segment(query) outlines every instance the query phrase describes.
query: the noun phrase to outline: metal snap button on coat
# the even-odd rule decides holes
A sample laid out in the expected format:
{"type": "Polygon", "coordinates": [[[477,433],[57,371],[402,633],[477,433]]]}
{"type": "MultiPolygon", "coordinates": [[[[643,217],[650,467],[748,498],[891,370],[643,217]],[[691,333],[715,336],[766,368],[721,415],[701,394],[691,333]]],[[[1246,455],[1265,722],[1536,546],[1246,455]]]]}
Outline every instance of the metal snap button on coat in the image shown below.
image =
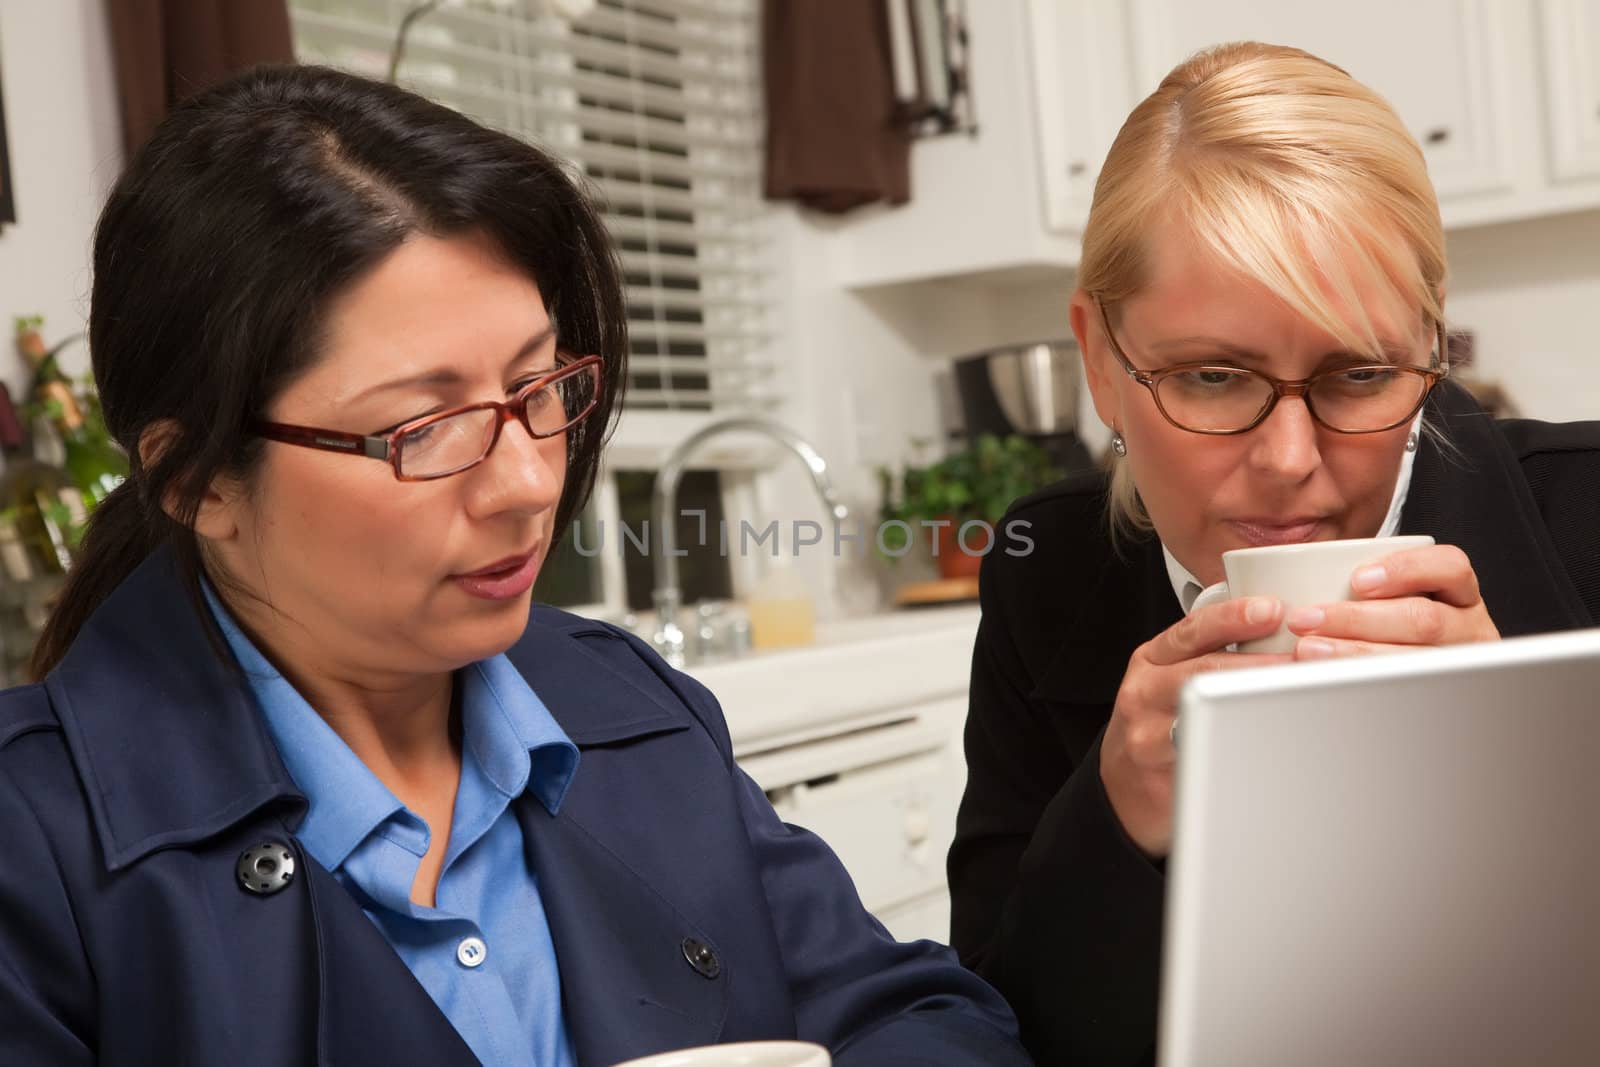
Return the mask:
{"type": "Polygon", "coordinates": [[[284,844],[273,840],[256,845],[242,853],[236,866],[236,874],[240,886],[248,892],[258,895],[269,895],[279,892],[292,882],[296,867],[294,855],[284,844]]]}
{"type": "Polygon", "coordinates": [[[716,953],[705,943],[693,937],[687,937],[680,943],[684,958],[694,970],[707,979],[714,979],[719,976],[721,969],[720,961],[716,953]]]}
{"type": "Polygon", "coordinates": [[[456,954],[459,963],[468,968],[476,968],[486,960],[487,948],[483,940],[475,936],[470,936],[459,941],[456,954]]]}

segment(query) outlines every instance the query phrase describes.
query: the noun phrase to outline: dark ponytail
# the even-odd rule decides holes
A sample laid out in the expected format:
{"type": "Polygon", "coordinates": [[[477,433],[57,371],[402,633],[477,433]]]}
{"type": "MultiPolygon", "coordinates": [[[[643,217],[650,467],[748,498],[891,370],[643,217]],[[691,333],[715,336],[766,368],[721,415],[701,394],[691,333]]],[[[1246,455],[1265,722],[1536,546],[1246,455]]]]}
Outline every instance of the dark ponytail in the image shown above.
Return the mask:
{"type": "Polygon", "coordinates": [[[40,678],[58,663],[99,605],[157,547],[169,545],[202,622],[212,629],[201,595],[202,548],[191,526],[209,487],[223,474],[248,484],[262,449],[247,427],[319,354],[323,313],[333,299],[412,235],[485,234],[538,285],[564,350],[603,356],[600,408],[569,437],[566,482],[554,529],[566,531],[592,489],[601,448],[619,406],[627,347],[621,276],[610,240],[591,202],[557,161],[537,148],[397,87],[322,67],[259,67],[198,95],[174,110],[130,163],[108,197],[95,234],[89,332],[92,363],[109,432],[130,454],[131,477],[95,511],[63,593],[34,651],[30,671],[40,678]],[[140,457],[140,441],[157,429],[159,457],[140,457]]]}
{"type": "Polygon", "coordinates": [[[127,480],[100,503],[93,514],[64,589],[31,655],[30,672],[35,680],[41,679],[64,655],[75,635],[100,601],[155,549],[159,535],[154,532],[158,524],[146,513],[133,482],[127,480]]]}

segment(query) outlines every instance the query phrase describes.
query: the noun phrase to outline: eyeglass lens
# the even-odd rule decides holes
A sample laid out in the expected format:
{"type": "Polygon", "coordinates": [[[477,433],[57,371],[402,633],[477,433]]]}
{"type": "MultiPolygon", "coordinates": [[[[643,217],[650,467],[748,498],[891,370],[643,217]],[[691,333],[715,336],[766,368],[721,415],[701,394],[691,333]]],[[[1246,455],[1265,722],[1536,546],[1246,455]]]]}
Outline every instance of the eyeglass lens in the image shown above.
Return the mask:
{"type": "MultiPolygon", "coordinates": [[[[1414,414],[1427,389],[1428,377],[1414,368],[1362,366],[1315,377],[1304,398],[1316,417],[1334,429],[1353,432],[1371,432],[1396,426],[1414,414]]],[[[1271,380],[1244,368],[1207,367],[1181,371],[1161,377],[1155,385],[1156,397],[1167,417],[1184,428],[1200,432],[1224,432],[1241,430],[1251,425],[1274,400],[1275,390],[1271,380]]]]}
{"type": "MultiPolygon", "coordinates": [[[[492,407],[466,411],[419,426],[399,437],[401,475],[415,478],[435,476],[461,470],[483,459],[493,444],[501,413],[492,407]]],[[[593,406],[597,389],[596,367],[585,366],[547,383],[532,391],[521,394],[523,422],[532,434],[541,438],[557,435],[581,419],[593,406]]]]}

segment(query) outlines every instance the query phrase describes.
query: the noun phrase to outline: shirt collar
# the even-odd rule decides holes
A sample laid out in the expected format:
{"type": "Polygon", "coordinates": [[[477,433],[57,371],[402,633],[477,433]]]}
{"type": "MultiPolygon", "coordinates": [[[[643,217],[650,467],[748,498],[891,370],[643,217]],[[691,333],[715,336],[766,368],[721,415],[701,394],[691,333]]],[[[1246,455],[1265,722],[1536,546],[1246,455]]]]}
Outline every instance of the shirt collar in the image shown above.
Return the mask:
{"type": "MultiPolygon", "coordinates": [[[[243,632],[207,581],[202,583],[207,602],[254,696],[288,773],[310,802],[304,820],[295,832],[305,846],[326,869],[335,871],[373,830],[405,808],[243,632]]],[[[576,770],[579,753],[542,701],[503,654],[470,665],[461,672],[464,743],[488,780],[509,799],[529,789],[553,816],[558,812],[576,770]]]]}
{"type": "MultiPolygon", "coordinates": [[[[1398,531],[1402,510],[1408,494],[1417,450],[1410,447],[1403,452],[1398,476],[1387,512],[1376,537],[1391,537],[1398,531]]],[[[1188,614],[1204,587],[1175,557],[1163,543],[1162,552],[1169,580],[1184,613],[1188,614]]],[[[1413,422],[1410,432],[1413,439],[1421,432],[1422,415],[1420,411],[1413,422]]]]}
{"type": "Polygon", "coordinates": [[[577,746],[569,739],[541,699],[503,653],[470,665],[461,672],[465,741],[489,781],[509,799],[529,789],[553,816],[558,813],[576,772],[579,756],[577,746]]]}

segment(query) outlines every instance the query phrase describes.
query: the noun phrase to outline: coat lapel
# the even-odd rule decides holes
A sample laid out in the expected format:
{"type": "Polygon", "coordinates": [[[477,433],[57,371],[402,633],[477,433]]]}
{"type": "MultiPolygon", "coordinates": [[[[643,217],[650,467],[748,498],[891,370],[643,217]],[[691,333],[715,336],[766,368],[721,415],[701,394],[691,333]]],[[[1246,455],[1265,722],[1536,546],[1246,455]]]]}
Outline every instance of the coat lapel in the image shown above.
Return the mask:
{"type": "MultiPolygon", "coordinates": [[[[682,781],[670,764],[656,767],[633,747],[696,727],[672,680],[656,674],[641,656],[596,656],[581,638],[627,640],[601,625],[537,607],[526,636],[508,653],[582,752],[575,785],[554,817],[529,793],[514,804],[556,943],[568,1029],[581,1064],[610,1064],[647,1050],[715,1043],[728,1013],[730,970],[725,953],[691,916],[697,903],[682,886],[681,865],[694,859],[651,846],[665,812],[643,809],[644,797],[668,796],[682,781]],[[685,958],[685,940],[707,945],[718,961],[715,976],[706,976],[685,958]]],[[[131,867],[163,849],[193,847],[224,834],[291,838],[304,806],[246,689],[219,661],[176,575],[169,553],[154,553],[100,608],[46,686],[87,791],[108,870],[131,867]]],[[[303,983],[280,995],[316,998],[318,1063],[405,1062],[473,1064],[471,1051],[337,880],[297,847],[305,875],[287,892],[305,894],[309,913],[297,910],[299,930],[311,923],[316,959],[304,961],[303,983]]],[[[217,877],[235,895],[230,868],[217,877]]]]}
{"type": "MultiPolygon", "coordinates": [[[[601,835],[566,811],[553,818],[541,806],[525,797],[516,804],[530,860],[536,872],[559,963],[564,1015],[579,1064],[610,1064],[634,1057],[641,1050],[666,1050],[716,1043],[722,1031],[728,1007],[728,975],[725,970],[712,979],[697,973],[685,958],[683,942],[690,938],[717,949],[712,940],[662,895],[663,886],[650,882],[609,847],[601,835]]],[[[606,754],[592,749],[579,773],[595,775],[606,754]]],[[[603,786],[626,791],[626,782],[606,781],[603,786]]]]}
{"type": "Polygon", "coordinates": [[[1503,636],[1560,631],[1595,625],[1567,574],[1516,456],[1494,426],[1492,418],[1455,387],[1447,384],[1435,393],[1439,400],[1431,412],[1449,445],[1442,448],[1425,436],[1417,455],[1412,484],[1402,516],[1401,533],[1431,533],[1439,543],[1459,546],[1473,563],[1489,613],[1503,636]]]}
{"type": "Polygon", "coordinates": [[[536,872],[559,963],[566,1023],[579,1063],[610,1064],[650,1051],[716,1043],[728,1012],[729,976],[724,956],[703,928],[688,917],[694,902],[672,899],[677,880],[671,870],[641,869],[639,838],[670,814],[646,806],[645,796],[665,796],[649,782],[651,759],[636,746],[692,728],[693,721],[680,702],[671,699],[665,681],[634,657],[638,670],[631,676],[591,653],[579,635],[610,641],[624,639],[593,623],[565,630],[540,625],[538,608],[528,634],[509,655],[582,752],[574,782],[560,811],[553,815],[527,793],[515,803],[532,869],[536,872]],[[708,945],[719,959],[717,976],[705,977],[684,956],[686,938],[708,945]]]}
{"type": "Polygon", "coordinates": [[[465,1066],[478,1062],[453,1027],[343,887],[292,839],[306,802],[286,771],[244,682],[231,674],[208,642],[197,611],[185,595],[169,551],[154,552],[92,616],[67,656],[44,682],[81,778],[108,871],[134,867],[161,850],[192,848],[206,852],[208,842],[236,838],[218,857],[213,879],[223,897],[206,905],[210,911],[243,915],[236,929],[253,950],[290,954],[256,970],[268,1001],[259,1008],[262,1026],[293,1018],[314,1002],[318,1064],[423,1062],[465,1066]],[[245,896],[235,883],[233,868],[240,848],[269,840],[291,843],[302,875],[285,891],[309,906],[245,896]],[[314,947],[314,959],[300,955],[300,946],[314,947]],[[372,1006],[383,1005],[381,1022],[372,1006]]]}
{"type": "Polygon", "coordinates": [[[472,1067],[480,1062],[444,1014],[339,882],[300,848],[296,849],[307,875],[305,879],[317,949],[317,1046],[319,1067],[361,1063],[387,1064],[426,1063],[443,1067],[472,1067]]]}
{"type": "Polygon", "coordinates": [[[116,871],[163,847],[182,846],[210,837],[266,807],[302,814],[306,803],[287,772],[244,683],[230,674],[208,642],[195,608],[185,596],[169,552],[162,548],[140,565],[91,616],[64,659],[44,681],[85,789],[108,870],[116,871]]]}
{"type": "Polygon", "coordinates": [[[1178,620],[1182,612],[1163,565],[1159,540],[1152,533],[1119,547],[1121,551],[1095,546],[1105,554],[1093,586],[1076,599],[1079,608],[1050,664],[1038,679],[1030,697],[1067,704],[1109,707],[1115,700],[1132,652],[1145,641],[1178,620]]]}

